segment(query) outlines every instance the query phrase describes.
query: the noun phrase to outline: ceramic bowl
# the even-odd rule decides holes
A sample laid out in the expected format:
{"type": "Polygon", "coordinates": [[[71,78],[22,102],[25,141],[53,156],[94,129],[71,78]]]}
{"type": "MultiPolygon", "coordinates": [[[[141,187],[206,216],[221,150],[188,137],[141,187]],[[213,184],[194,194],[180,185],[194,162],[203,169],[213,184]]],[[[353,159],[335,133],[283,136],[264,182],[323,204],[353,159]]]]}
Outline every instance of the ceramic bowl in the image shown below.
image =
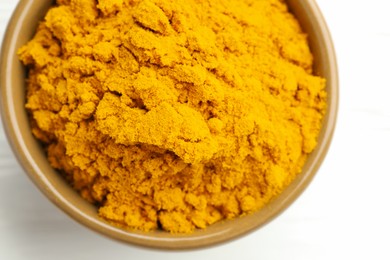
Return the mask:
{"type": "Polygon", "coordinates": [[[260,228],[273,219],[287,208],[303,191],[309,184],[323,160],[330,144],[335,125],[338,102],[338,78],[336,60],[331,38],[326,24],[314,0],[293,0],[287,1],[291,10],[295,15],[303,28],[308,34],[311,48],[315,58],[315,73],[326,78],[327,82],[328,102],[328,107],[322,130],[320,134],[318,146],[308,159],[301,174],[284,190],[282,194],[272,201],[263,209],[251,215],[211,225],[206,230],[197,230],[193,233],[188,235],[174,235],[161,231],[156,231],[147,233],[132,231],[128,231],[113,226],[98,217],[96,208],[79,196],[49,164],[45,154],[39,143],[31,134],[28,117],[24,107],[26,70],[19,61],[16,53],[19,48],[31,39],[39,22],[44,16],[52,2],[47,0],[21,0],[11,19],[3,42],[0,69],[1,103],[2,120],[10,143],[17,158],[27,174],[44,195],[71,217],[86,227],[112,238],[130,244],[152,248],[167,249],[190,249],[210,246],[237,238],[260,228]]]}

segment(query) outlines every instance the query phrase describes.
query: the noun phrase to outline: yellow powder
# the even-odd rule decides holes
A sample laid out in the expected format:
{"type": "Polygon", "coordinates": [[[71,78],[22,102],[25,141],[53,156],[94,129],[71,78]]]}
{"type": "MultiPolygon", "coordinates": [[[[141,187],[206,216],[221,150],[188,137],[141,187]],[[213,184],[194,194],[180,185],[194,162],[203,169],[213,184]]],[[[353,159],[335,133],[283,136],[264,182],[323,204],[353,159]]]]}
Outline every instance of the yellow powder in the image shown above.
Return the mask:
{"type": "Polygon", "coordinates": [[[197,228],[203,228],[222,219],[230,219],[259,210],[286,187],[299,174],[308,155],[315,147],[326,105],[325,80],[312,74],[312,58],[306,36],[282,0],[192,0],[184,1],[150,0],[57,0],[57,5],[49,10],[33,39],[19,51],[20,58],[29,68],[26,109],[30,112],[33,134],[44,143],[51,165],[62,173],[82,196],[99,207],[99,215],[117,225],[146,231],[160,228],[172,232],[190,232],[197,228]]]}

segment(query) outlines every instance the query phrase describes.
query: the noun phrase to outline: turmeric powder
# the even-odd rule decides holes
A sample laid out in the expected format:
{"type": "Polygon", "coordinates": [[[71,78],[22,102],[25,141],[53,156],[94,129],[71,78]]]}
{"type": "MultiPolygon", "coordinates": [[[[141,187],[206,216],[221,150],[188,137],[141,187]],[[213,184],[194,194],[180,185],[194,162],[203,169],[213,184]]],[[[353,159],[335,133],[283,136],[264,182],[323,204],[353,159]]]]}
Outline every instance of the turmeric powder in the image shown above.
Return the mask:
{"type": "Polygon", "coordinates": [[[308,155],[315,148],[326,106],[325,80],[312,73],[313,59],[307,41],[307,37],[283,0],[190,0],[184,1],[146,0],[57,0],[57,4],[49,10],[32,40],[19,50],[19,57],[29,68],[26,107],[31,116],[32,133],[45,145],[51,165],[60,172],[83,197],[98,206],[99,215],[113,224],[132,229],[147,231],[160,228],[173,233],[187,233],[225,219],[230,219],[257,211],[283,190],[300,172],[308,155]]]}

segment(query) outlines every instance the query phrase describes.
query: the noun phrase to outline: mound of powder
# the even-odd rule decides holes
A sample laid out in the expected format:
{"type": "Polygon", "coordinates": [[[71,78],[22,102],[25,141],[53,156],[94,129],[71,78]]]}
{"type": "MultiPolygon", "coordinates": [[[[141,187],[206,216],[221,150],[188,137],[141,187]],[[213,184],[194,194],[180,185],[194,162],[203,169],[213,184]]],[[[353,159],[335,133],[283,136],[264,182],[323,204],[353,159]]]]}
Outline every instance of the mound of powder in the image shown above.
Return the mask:
{"type": "Polygon", "coordinates": [[[123,227],[147,231],[159,228],[172,232],[187,233],[224,219],[229,219],[259,210],[286,187],[300,172],[308,155],[315,147],[326,106],[325,80],[312,74],[313,59],[309,49],[306,36],[282,0],[198,0],[178,1],[156,0],[57,0],[57,5],[51,8],[31,41],[19,50],[19,57],[29,69],[26,107],[30,113],[33,134],[46,146],[49,161],[84,198],[97,205],[100,217],[123,227]]]}

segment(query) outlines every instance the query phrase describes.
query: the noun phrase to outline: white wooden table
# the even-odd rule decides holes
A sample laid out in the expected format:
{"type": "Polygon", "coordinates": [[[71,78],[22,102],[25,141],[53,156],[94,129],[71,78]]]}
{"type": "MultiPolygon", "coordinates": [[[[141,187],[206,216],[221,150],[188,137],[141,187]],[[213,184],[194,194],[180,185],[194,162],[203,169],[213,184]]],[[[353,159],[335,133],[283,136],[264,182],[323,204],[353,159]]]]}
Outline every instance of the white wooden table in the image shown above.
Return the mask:
{"type": "MultiPolygon", "coordinates": [[[[317,0],[332,31],[338,56],[341,88],[341,98],[338,123],[332,146],[326,159],[316,178],[304,194],[279,218],[260,230],[236,241],[217,247],[200,251],[175,253],[169,252],[150,251],[121,244],[96,234],[73,221],[48,201],[28,179],[16,161],[8,145],[2,127],[0,131],[0,259],[150,259],[256,259],[390,259],[390,175],[390,1],[386,0],[363,1],[359,0],[317,0]]],[[[0,38],[2,38],[7,22],[17,2],[16,0],[0,0],[0,38]]]]}

